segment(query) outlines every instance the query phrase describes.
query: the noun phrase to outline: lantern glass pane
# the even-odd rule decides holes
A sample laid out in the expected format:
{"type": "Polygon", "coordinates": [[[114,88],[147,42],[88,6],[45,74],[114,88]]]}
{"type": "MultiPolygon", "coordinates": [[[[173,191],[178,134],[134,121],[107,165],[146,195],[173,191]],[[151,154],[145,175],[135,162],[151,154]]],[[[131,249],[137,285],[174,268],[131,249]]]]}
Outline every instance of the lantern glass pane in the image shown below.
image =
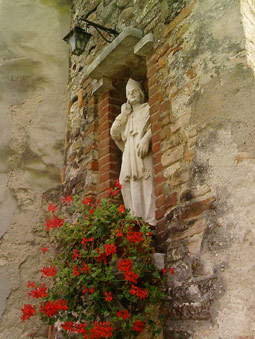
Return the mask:
{"type": "Polygon", "coordinates": [[[69,40],[69,41],[71,48],[72,53],[74,51],[76,46],[75,47],[76,43],[76,39],[75,34],[72,34],[69,40]]]}
{"type": "Polygon", "coordinates": [[[76,47],[79,49],[81,49],[83,44],[83,41],[80,36],[77,36],[76,43],[76,47]]]}

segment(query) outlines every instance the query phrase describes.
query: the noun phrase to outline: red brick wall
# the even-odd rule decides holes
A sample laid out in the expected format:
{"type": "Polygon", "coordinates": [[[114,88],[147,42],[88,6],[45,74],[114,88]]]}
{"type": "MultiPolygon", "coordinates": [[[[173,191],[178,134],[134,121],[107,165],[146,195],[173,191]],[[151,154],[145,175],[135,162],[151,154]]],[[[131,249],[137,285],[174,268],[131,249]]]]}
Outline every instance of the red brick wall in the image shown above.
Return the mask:
{"type": "Polygon", "coordinates": [[[164,168],[161,161],[162,151],[162,144],[165,139],[169,138],[170,132],[170,118],[171,104],[168,98],[168,96],[162,83],[165,79],[160,76],[160,71],[164,69],[166,63],[165,61],[167,52],[169,49],[169,45],[165,44],[154,53],[147,61],[147,71],[149,99],[151,117],[152,139],[152,146],[154,169],[154,181],[156,204],[156,218],[158,221],[158,232],[161,233],[164,222],[164,215],[169,207],[176,205],[177,201],[177,192],[172,192],[170,196],[165,192],[166,180],[163,175],[164,168]]]}
{"type": "Polygon", "coordinates": [[[98,193],[98,198],[101,198],[105,196],[108,189],[113,187],[115,180],[119,177],[121,158],[121,153],[115,144],[110,135],[110,129],[113,122],[115,118],[120,112],[120,107],[122,103],[117,93],[113,91],[108,91],[100,96],[98,103],[98,114],[99,118],[98,125],[97,137],[98,157],[98,161],[99,179],[97,191],[98,193]]]}

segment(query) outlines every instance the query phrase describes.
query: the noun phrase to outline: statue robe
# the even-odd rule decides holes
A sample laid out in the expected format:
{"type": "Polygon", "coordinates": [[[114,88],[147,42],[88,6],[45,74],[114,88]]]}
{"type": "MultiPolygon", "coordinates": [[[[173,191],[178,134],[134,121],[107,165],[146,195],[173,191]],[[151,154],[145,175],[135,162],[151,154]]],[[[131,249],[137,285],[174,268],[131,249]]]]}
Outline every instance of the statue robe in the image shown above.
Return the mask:
{"type": "Polygon", "coordinates": [[[127,117],[125,115],[121,114],[116,118],[111,128],[111,135],[114,140],[123,153],[122,157],[122,161],[119,181],[122,186],[122,194],[124,202],[126,208],[130,209],[131,213],[135,216],[141,217],[147,222],[152,225],[156,225],[155,214],[155,201],[153,185],[153,171],[152,156],[150,148],[147,154],[142,158],[138,156],[137,149],[144,138],[151,139],[151,133],[149,111],[149,105],[146,103],[141,105],[137,111],[133,112],[127,117]]]}

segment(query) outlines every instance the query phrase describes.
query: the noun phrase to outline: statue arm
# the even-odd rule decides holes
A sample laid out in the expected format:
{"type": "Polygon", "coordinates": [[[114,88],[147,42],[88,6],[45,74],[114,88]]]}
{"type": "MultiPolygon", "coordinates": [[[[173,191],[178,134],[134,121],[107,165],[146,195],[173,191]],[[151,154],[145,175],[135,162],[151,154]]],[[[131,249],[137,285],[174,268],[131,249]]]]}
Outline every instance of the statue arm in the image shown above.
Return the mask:
{"type": "Polygon", "coordinates": [[[123,153],[124,150],[124,145],[125,145],[122,139],[122,137],[121,135],[125,126],[127,119],[123,115],[122,113],[116,117],[115,121],[114,121],[110,130],[111,137],[112,137],[116,144],[123,153]]]}
{"type": "Polygon", "coordinates": [[[140,142],[137,147],[137,153],[139,157],[144,158],[149,152],[149,150],[151,142],[151,138],[152,134],[151,133],[151,129],[149,128],[142,138],[140,142]]]}
{"type": "Polygon", "coordinates": [[[151,141],[152,133],[151,132],[151,128],[149,128],[145,134],[142,139],[143,140],[146,142],[150,143],[151,141]]]}
{"type": "Polygon", "coordinates": [[[127,102],[128,103],[124,103],[121,107],[121,114],[118,115],[112,125],[110,132],[111,135],[116,144],[123,153],[124,149],[125,144],[122,138],[122,134],[126,125],[128,118],[132,111],[131,105],[127,102]]]}
{"type": "Polygon", "coordinates": [[[151,127],[149,113],[149,105],[146,107],[148,108],[145,120],[145,122],[141,135],[140,143],[137,146],[137,153],[140,158],[144,158],[149,152],[151,141],[152,135],[151,131],[151,127]]]}

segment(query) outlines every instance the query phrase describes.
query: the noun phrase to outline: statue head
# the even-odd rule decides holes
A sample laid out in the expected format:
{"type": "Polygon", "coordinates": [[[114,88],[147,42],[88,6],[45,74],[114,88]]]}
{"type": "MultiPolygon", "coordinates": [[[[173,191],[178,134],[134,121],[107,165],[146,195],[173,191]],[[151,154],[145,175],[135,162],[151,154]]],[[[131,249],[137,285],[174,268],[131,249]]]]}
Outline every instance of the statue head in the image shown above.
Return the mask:
{"type": "Polygon", "coordinates": [[[140,83],[130,78],[127,83],[126,88],[126,94],[127,100],[131,105],[134,104],[143,103],[144,101],[144,93],[142,89],[142,87],[140,83]]]}

